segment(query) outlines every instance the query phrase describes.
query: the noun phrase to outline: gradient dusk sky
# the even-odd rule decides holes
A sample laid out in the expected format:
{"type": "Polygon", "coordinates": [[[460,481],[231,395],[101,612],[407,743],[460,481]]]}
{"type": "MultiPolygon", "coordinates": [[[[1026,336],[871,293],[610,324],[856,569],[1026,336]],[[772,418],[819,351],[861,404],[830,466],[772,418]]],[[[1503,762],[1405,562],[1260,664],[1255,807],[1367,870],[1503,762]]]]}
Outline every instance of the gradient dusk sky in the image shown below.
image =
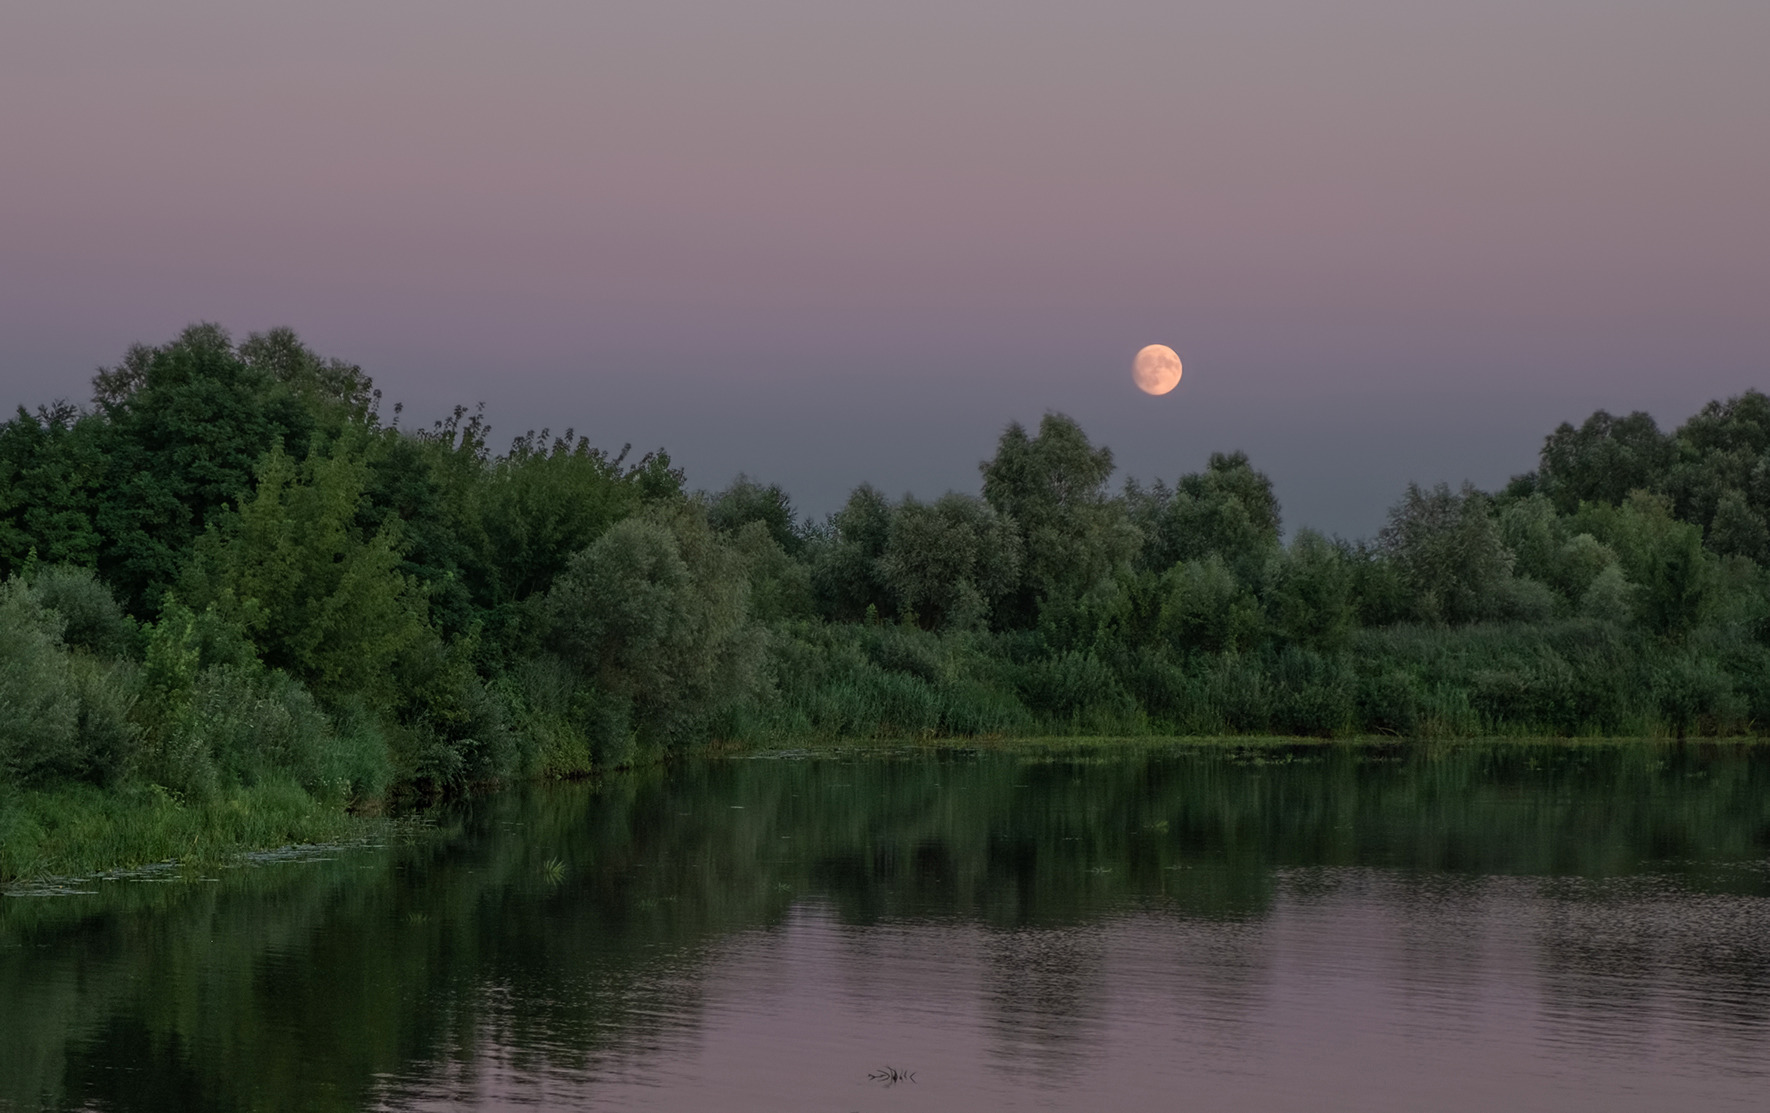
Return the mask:
{"type": "Polygon", "coordinates": [[[483,400],[499,446],[524,428],[573,426],[604,446],[667,447],[698,487],[720,488],[740,470],[785,485],[807,511],[829,512],[863,479],[893,493],[978,489],[977,469],[1006,422],[1064,410],[1143,480],[1198,470],[1211,450],[1244,448],[1275,480],[1288,524],[1368,536],[1408,480],[1497,483],[1532,466],[1544,433],[1596,409],[1648,409],[1669,428],[1710,398],[1770,386],[1770,10],[1767,0],[1238,0],[1209,3],[733,0],[223,3],[14,1],[0,11],[0,368],[6,405],[86,397],[92,368],[204,318],[244,332],[288,323],[321,352],[360,362],[414,421],[483,400]],[[1131,356],[1155,341],[1175,347],[1187,365],[1179,390],[1151,399],[1130,383],[1131,356]]]}

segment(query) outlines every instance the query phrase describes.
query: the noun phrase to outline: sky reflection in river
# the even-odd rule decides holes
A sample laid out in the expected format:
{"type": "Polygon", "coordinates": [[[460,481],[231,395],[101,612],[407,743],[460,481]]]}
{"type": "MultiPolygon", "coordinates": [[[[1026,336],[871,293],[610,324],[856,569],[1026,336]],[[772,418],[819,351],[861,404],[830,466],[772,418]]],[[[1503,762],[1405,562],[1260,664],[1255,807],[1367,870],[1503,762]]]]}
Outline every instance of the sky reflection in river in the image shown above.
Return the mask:
{"type": "Polygon", "coordinates": [[[1096,926],[1009,930],[935,920],[848,926],[816,900],[796,906],[781,925],[735,936],[683,966],[659,970],[655,1034],[583,1071],[537,1070],[521,1050],[488,1039],[476,1069],[444,1072],[425,1062],[387,1083],[384,1107],[424,1109],[570,1107],[647,1110],[1312,1109],[1410,1110],[1759,1108],[1770,1077],[1770,1034],[1761,982],[1739,982],[1741,964],[1761,977],[1770,955],[1763,898],[1702,897],[1650,878],[1594,887],[1521,879],[1449,881],[1354,868],[1290,872],[1268,916],[1253,922],[1196,921],[1165,914],[1159,904],[1096,926]],[[866,1075],[887,1064],[916,1072],[916,1081],[884,1086],[866,1075]],[[675,980],[700,982],[698,995],[670,992],[675,980]]]}

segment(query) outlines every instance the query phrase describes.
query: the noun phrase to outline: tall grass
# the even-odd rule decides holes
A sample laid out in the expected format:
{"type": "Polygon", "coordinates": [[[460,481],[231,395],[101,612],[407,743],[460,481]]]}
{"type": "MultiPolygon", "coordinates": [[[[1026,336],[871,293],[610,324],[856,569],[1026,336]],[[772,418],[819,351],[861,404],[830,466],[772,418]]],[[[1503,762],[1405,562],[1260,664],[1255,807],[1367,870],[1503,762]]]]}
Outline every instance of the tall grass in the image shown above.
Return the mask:
{"type": "Polygon", "coordinates": [[[1431,738],[1490,736],[1721,736],[1753,733],[1770,719],[1770,656],[1756,644],[1723,641],[1674,643],[1644,638],[1607,622],[1578,618],[1549,623],[1454,627],[1406,625],[1360,630],[1339,651],[1273,643],[1250,651],[1185,654],[1163,646],[1052,651],[1027,634],[938,634],[904,626],[801,625],[780,631],[774,692],[733,723],[730,734],[741,739],[1019,734],[1264,734],[1329,737],[1361,735],[1431,738]]]}
{"type": "Polygon", "coordinates": [[[316,800],[291,779],[275,778],[215,795],[200,803],[182,801],[160,786],[139,783],[112,789],[77,782],[44,789],[0,790],[0,883],[50,876],[82,875],[101,869],[126,868],[173,859],[198,863],[212,862],[240,851],[297,843],[332,841],[361,830],[364,822],[333,804],[316,800]]]}

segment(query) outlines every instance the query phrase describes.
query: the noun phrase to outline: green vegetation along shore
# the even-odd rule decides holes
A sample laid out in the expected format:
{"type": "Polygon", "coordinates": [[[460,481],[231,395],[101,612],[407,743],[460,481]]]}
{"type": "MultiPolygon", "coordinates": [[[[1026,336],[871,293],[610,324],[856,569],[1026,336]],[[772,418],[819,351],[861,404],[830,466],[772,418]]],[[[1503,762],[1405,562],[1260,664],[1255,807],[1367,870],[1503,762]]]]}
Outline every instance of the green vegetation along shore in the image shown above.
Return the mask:
{"type": "Polygon", "coordinates": [[[694,493],[663,451],[635,459],[541,430],[494,452],[485,423],[464,409],[429,428],[403,429],[359,367],[316,355],[285,329],[236,340],[202,324],[160,347],[137,346],[94,379],[91,404],[50,403],[0,424],[0,879],[335,835],[359,815],[523,778],[580,775],[721,743],[770,746],[826,738],[1258,734],[1407,737],[1756,735],[1770,712],[1770,398],[1755,391],[1711,404],[1669,434],[1645,414],[1597,415],[1549,434],[1536,467],[1497,492],[1409,487],[1377,538],[1354,543],[1303,530],[1284,540],[1273,486],[1242,453],[1213,455],[1203,472],[1113,489],[1113,455],[1060,413],[1004,431],[978,492],[893,500],[864,485],[827,521],[802,521],[783,490],[742,477],[719,493],[694,493]]]}

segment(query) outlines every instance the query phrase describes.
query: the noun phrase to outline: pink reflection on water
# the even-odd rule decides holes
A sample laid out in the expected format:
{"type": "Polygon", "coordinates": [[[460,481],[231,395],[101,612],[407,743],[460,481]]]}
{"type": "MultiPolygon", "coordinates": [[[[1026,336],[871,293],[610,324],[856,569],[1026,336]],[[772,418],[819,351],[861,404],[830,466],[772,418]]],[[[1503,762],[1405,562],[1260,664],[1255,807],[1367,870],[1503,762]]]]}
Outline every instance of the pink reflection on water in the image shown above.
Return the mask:
{"type": "Polygon", "coordinates": [[[1651,881],[1603,883],[1510,879],[1416,878],[1366,870],[1306,870],[1282,875],[1269,917],[1243,920],[1186,919],[1159,905],[1105,923],[1009,930],[944,919],[843,925],[824,904],[801,903],[778,928],[740,934],[703,953],[666,963],[642,992],[650,1001],[645,1035],[617,1040],[620,1050],[586,1065],[562,1048],[513,1047],[487,1032],[469,1061],[423,1066],[387,1085],[387,1107],[779,1111],[1150,1110],[1574,1110],[1759,1109],[1770,1068],[1770,1004],[1765,991],[1770,900],[1693,894],[1651,881]],[[916,1081],[886,1086],[867,1078],[885,1065],[916,1072],[916,1081]]]}

